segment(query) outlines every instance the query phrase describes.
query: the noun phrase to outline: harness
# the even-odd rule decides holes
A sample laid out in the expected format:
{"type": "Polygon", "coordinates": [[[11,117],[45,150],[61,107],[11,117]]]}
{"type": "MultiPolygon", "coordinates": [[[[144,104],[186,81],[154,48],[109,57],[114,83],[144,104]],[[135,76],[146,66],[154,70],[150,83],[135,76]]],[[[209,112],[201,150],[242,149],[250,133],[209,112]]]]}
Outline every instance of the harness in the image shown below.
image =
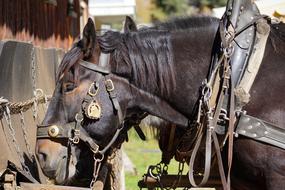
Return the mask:
{"type": "Polygon", "coordinates": [[[249,0],[229,0],[226,11],[220,22],[219,31],[221,44],[220,48],[213,53],[213,59],[208,77],[204,82],[202,87],[201,96],[199,100],[197,114],[197,120],[192,124],[197,128],[198,137],[190,158],[189,169],[189,181],[194,187],[204,185],[208,180],[210,172],[212,153],[212,141],[213,143],[217,157],[219,172],[224,190],[230,190],[230,174],[232,162],[233,150],[233,142],[234,134],[241,134],[253,138],[261,140],[267,140],[263,137],[269,137],[267,143],[271,142],[279,137],[279,140],[273,144],[281,146],[280,140],[284,142],[280,137],[284,139],[284,135],[276,134],[276,128],[274,133],[269,134],[268,128],[273,129],[272,125],[266,125],[266,122],[262,121],[251,116],[246,115],[242,108],[249,100],[249,91],[252,85],[261,63],[268,35],[270,31],[270,27],[267,23],[266,16],[260,15],[256,5],[249,0]],[[193,167],[198,150],[201,144],[202,139],[205,139],[205,162],[203,178],[199,185],[195,183],[194,176],[194,171],[193,167]],[[226,141],[228,141],[228,163],[227,178],[225,174],[220,150],[224,145],[226,141]],[[220,144],[217,134],[223,134],[224,138],[220,144]],[[261,126],[263,130],[256,129],[261,126]],[[235,133],[235,125],[238,125],[235,133]]]}
{"type": "Polygon", "coordinates": [[[76,145],[81,141],[88,145],[88,146],[93,153],[94,161],[94,165],[93,178],[90,185],[90,189],[94,189],[95,185],[104,156],[107,151],[113,144],[116,140],[124,127],[124,122],[120,105],[117,99],[117,94],[116,94],[114,85],[112,81],[109,77],[110,71],[102,67],[96,65],[92,63],[81,60],[80,65],[101,75],[99,76],[105,78],[104,83],[105,89],[108,93],[110,99],[113,105],[114,113],[118,117],[119,125],[114,135],[108,144],[101,151],[99,145],[94,142],[94,141],[81,125],[84,118],[84,116],[90,119],[96,120],[100,120],[101,109],[95,98],[96,95],[99,90],[97,82],[92,83],[86,96],[83,101],[82,105],[82,109],[77,113],[75,117],[75,121],[66,124],[62,126],[52,125],[39,125],[37,131],[37,139],[47,138],[50,139],[68,139],[68,148],[70,155],[74,154],[74,145],[76,145]]]}

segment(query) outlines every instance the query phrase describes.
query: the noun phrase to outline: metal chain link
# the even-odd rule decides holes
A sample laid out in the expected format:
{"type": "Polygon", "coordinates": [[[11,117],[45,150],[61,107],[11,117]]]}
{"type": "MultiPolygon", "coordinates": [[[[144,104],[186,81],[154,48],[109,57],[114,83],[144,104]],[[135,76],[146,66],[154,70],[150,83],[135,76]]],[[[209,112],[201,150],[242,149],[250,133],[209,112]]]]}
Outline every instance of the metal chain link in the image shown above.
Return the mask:
{"type": "Polygon", "coordinates": [[[26,126],[23,112],[21,110],[20,114],[21,126],[23,133],[24,139],[28,153],[31,160],[35,159],[34,158],[33,152],[31,151],[31,147],[28,139],[27,132],[27,128],[26,126]]]}
{"type": "Polygon", "coordinates": [[[183,173],[185,162],[179,162],[177,177],[177,178],[173,183],[171,186],[172,187],[164,188],[167,190],[173,190],[171,189],[175,190],[181,179],[183,173]]]}
{"type": "Polygon", "coordinates": [[[25,163],[25,160],[22,153],[17,140],[16,138],[16,134],[14,129],[12,125],[11,116],[10,111],[8,106],[6,106],[6,108],[3,115],[4,115],[6,122],[7,123],[10,135],[12,138],[13,144],[17,154],[19,158],[20,163],[21,163],[23,169],[27,174],[31,175],[30,171],[28,167],[25,163]]]}
{"type": "Polygon", "coordinates": [[[37,94],[36,83],[36,69],[35,54],[35,50],[33,46],[31,53],[31,64],[32,68],[31,72],[32,76],[31,77],[32,83],[32,87],[34,99],[33,106],[32,111],[33,109],[33,116],[34,120],[36,120],[38,115],[38,107],[36,99],[37,94]]]}
{"type": "MultiPolygon", "coordinates": [[[[180,181],[183,174],[183,173],[185,162],[179,162],[177,177],[177,178],[170,187],[163,187],[163,185],[161,182],[161,177],[164,175],[168,175],[168,165],[161,162],[156,165],[153,165],[149,166],[146,176],[149,176],[155,179],[159,185],[159,187],[161,190],[165,189],[166,190],[175,190],[180,181]]],[[[184,190],[186,190],[189,188],[185,187],[184,190]]]]}
{"type": "Polygon", "coordinates": [[[94,154],[94,169],[92,181],[91,180],[90,187],[93,190],[94,190],[95,186],[95,183],[97,180],[99,173],[101,167],[102,161],[104,158],[104,154],[102,154],[98,152],[94,154]]]}

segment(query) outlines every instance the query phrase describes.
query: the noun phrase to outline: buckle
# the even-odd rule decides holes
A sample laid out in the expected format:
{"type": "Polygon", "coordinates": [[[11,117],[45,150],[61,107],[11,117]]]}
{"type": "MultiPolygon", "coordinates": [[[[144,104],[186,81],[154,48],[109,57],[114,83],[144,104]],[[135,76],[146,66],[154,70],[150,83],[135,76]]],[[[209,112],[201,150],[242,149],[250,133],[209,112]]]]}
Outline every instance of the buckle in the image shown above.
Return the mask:
{"type": "Polygon", "coordinates": [[[73,135],[75,135],[71,138],[68,139],[74,144],[78,144],[80,140],[80,130],[78,129],[74,129],[73,131],[73,135]]]}
{"type": "Polygon", "coordinates": [[[114,85],[111,79],[107,79],[105,82],[106,89],[109,93],[110,92],[114,90],[114,85]]]}
{"type": "Polygon", "coordinates": [[[99,88],[98,84],[95,83],[97,82],[93,82],[90,86],[88,92],[88,94],[92,97],[96,96],[96,95],[98,92],[99,88]],[[92,92],[93,88],[94,86],[95,92],[92,92]]]}

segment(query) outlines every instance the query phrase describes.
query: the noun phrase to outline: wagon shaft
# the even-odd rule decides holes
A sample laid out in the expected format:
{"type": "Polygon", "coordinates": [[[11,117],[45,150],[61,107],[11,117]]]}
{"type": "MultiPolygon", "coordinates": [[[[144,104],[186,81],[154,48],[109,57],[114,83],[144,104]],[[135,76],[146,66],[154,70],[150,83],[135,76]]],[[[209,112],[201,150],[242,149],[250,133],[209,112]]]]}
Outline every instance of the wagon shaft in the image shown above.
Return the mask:
{"type": "Polygon", "coordinates": [[[89,188],[72,187],[70,186],[58,186],[52,185],[38,184],[24,183],[20,183],[21,190],[88,190],[89,188]]]}
{"type": "MultiPolygon", "coordinates": [[[[190,183],[187,175],[182,175],[178,183],[177,176],[175,175],[167,175],[165,176],[161,176],[160,181],[160,183],[155,179],[151,177],[145,177],[140,181],[138,182],[138,186],[141,188],[155,189],[157,187],[161,187],[161,186],[165,188],[169,187],[173,187],[175,185],[176,188],[183,187],[191,188],[192,187],[190,183]]],[[[215,187],[213,188],[194,188],[197,190],[213,190],[217,189],[216,190],[222,189],[221,183],[219,178],[218,175],[215,179],[215,177],[213,177],[208,181],[207,186],[211,187],[215,187]]],[[[197,178],[199,178],[198,175],[197,178]]],[[[201,176],[200,179],[202,179],[201,176]]]]}

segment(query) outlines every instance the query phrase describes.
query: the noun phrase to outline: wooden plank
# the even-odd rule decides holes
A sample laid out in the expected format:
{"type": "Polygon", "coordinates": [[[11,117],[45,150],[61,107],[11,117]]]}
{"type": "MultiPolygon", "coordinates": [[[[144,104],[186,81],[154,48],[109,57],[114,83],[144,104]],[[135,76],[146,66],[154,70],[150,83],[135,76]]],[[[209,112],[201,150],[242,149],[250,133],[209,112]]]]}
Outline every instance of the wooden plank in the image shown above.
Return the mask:
{"type": "MultiPolygon", "coordinates": [[[[213,177],[209,179],[206,185],[208,187],[200,188],[193,188],[190,183],[189,182],[188,175],[182,175],[179,181],[178,178],[176,175],[164,175],[166,176],[162,176],[160,180],[160,184],[158,182],[157,181],[157,180],[151,177],[144,177],[144,179],[138,182],[138,186],[141,188],[145,188],[152,189],[155,187],[160,187],[160,185],[161,184],[164,187],[188,187],[188,188],[192,187],[191,189],[196,190],[206,190],[221,189],[222,186],[221,185],[220,179],[218,178],[213,177]]],[[[197,177],[197,179],[200,178],[202,177],[197,177]]]]}
{"type": "Polygon", "coordinates": [[[20,183],[21,190],[90,190],[90,188],[73,187],[69,186],[62,186],[52,185],[40,184],[24,183],[20,183]]]}

